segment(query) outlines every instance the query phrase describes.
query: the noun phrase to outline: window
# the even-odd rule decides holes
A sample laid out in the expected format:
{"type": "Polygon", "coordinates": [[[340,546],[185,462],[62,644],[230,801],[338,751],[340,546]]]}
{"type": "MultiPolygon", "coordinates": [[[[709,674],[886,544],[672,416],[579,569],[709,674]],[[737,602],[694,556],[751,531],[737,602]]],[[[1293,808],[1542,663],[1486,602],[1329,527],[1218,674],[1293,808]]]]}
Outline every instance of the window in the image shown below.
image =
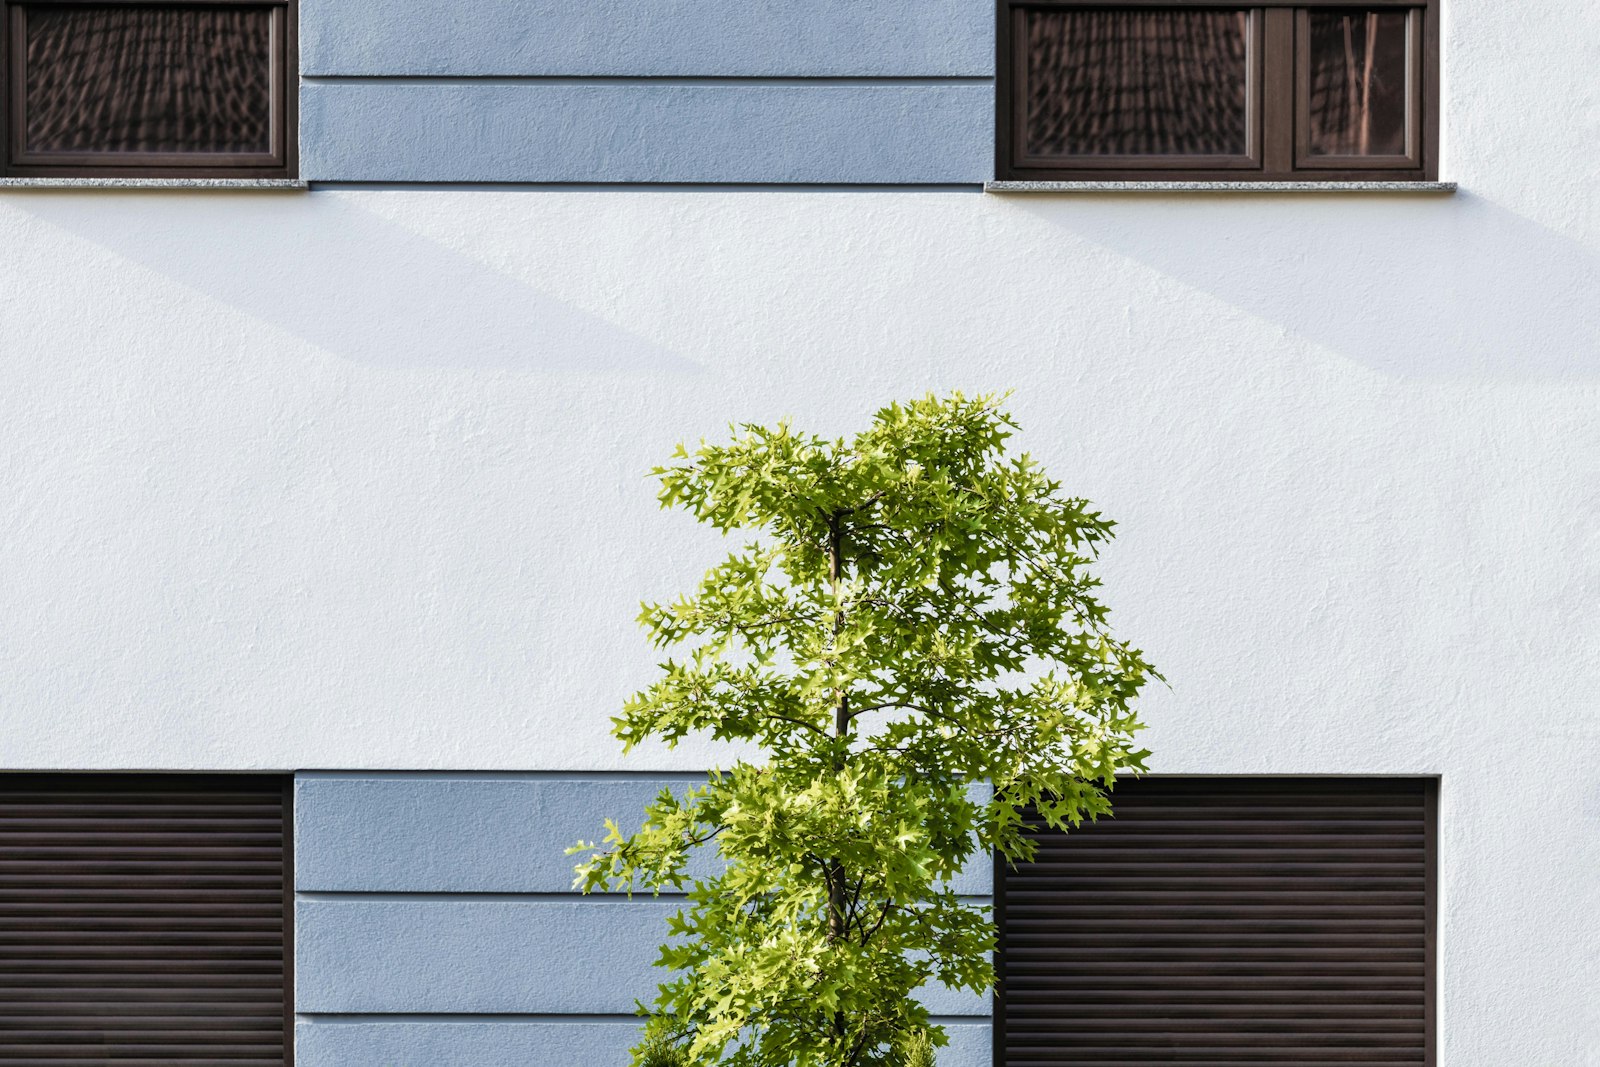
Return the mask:
{"type": "Polygon", "coordinates": [[[288,789],[285,779],[248,776],[53,775],[5,774],[0,776],[0,1067],[47,1064],[113,1067],[117,1064],[281,1066],[289,1063],[289,972],[285,958],[289,927],[288,789]]]}
{"type": "Polygon", "coordinates": [[[1430,1067],[1434,1061],[1435,783],[1418,779],[1150,779],[1119,784],[1113,797],[1114,815],[1066,834],[1036,829],[1037,859],[1014,870],[996,864],[996,916],[1000,931],[995,1049],[996,1067],[1143,1067],[1162,1065],[1374,1063],[1430,1067]]]}
{"type": "Polygon", "coordinates": [[[998,0],[997,177],[1003,180],[1202,180],[1229,181],[1434,180],[1437,175],[1438,53],[1437,0],[1375,0],[1307,5],[1278,0],[1231,6],[1213,0],[998,0]]]}
{"type": "Polygon", "coordinates": [[[164,0],[0,0],[6,7],[0,61],[4,68],[5,174],[26,177],[288,177],[294,172],[293,0],[164,0]]]}

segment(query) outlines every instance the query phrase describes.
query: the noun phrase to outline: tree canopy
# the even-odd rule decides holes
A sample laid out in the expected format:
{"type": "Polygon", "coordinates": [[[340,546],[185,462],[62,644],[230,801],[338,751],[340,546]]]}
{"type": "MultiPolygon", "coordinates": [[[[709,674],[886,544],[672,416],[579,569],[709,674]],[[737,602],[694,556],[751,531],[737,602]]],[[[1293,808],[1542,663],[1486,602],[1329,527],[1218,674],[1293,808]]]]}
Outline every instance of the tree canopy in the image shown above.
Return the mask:
{"type": "Polygon", "coordinates": [[[853,439],[828,439],[777,426],[740,425],[729,442],[684,449],[657,471],[662,506],[684,508],[722,532],[754,538],[708,572],[693,592],[673,602],[645,605],[640,620],[659,648],[673,650],[653,683],[628,701],[613,730],[625,746],[697,735],[753,744],[761,754],[710,773],[703,784],[659,795],[631,835],[610,822],[604,843],[580,845],[579,887],[687,893],[658,962],[675,973],[660,987],[635,1064],[670,1048],[688,1064],[728,1063],[737,1067],[864,1067],[899,1063],[907,1042],[924,1033],[937,1046],[948,1040],[913,994],[930,982],[980,992],[992,986],[994,931],[988,909],[958,894],[951,881],[963,867],[996,851],[1012,863],[1032,856],[1024,817],[1063,829],[1107,812],[1115,773],[1143,769],[1134,699],[1155,672],[1137,649],[1113,636],[1089,566],[1114,525],[1006,445],[1016,427],[996,398],[955,395],[888,405],[853,439]],[[713,847],[721,854],[714,874],[690,877],[690,855],[713,847]]]}

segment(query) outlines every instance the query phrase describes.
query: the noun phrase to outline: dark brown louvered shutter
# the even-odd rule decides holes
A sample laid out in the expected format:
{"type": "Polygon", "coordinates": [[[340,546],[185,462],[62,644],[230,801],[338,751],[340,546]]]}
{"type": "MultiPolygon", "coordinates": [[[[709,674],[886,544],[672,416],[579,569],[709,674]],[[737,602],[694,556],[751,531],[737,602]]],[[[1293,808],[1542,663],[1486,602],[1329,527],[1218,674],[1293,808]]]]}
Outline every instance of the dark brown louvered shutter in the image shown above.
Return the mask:
{"type": "Polygon", "coordinates": [[[1120,784],[1112,796],[1115,815],[1067,834],[1035,828],[1037,860],[1016,870],[996,866],[1001,984],[996,1000],[996,1062],[999,1067],[1147,1067],[1158,1064],[1216,1067],[1430,1067],[1432,1060],[1435,784],[1418,780],[1282,779],[1148,779],[1120,784]]]}
{"type": "Polygon", "coordinates": [[[0,774],[0,1067],[283,1067],[289,1060],[288,892],[287,781],[278,777],[0,774]]]}

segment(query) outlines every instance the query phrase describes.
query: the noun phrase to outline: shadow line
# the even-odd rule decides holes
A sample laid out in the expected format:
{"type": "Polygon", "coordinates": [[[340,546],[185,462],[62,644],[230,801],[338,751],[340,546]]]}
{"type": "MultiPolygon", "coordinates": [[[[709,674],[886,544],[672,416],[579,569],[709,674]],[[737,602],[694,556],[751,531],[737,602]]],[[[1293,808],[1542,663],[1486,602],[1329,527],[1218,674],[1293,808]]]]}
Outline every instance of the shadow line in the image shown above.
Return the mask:
{"type": "Polygon", "coordinates": [[[219,201],[136,194],[87,198],[68,193],[30,196],[26,207],[36,217],[264,322],[280,328],[346,360],[378,367],[644,375],[699,373],[701,367],[670,350],[360,208],[340,196],[232,197],[219,201]]]}

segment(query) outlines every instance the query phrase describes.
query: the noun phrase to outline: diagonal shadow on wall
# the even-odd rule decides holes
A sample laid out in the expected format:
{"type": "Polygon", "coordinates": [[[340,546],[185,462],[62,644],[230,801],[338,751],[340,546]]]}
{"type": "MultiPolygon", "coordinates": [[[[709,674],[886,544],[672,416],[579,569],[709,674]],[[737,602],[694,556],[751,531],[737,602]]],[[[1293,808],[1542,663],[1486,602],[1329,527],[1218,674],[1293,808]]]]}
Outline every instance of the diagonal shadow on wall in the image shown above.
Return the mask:
{"type": "Polygon", "coordinates": [[[697,373],[699,366],[654,342],[579,310],[531,286],[335,196],[267,194],[172,195],[168,193],[94,194],[39,192],[14,201],[40,219],[207,296],[304,339],[337,356],[364,364],[397,368],[426,367],[533,372],[543,371],[636,375],[697,373]]]}
{"type": "Polygon", "coordinates": [[[1044,197],[1028,199],[1023,208],[1050,223],[1381,372],[1398,377],[1542,379],[1600,375],[1600,253],[1465,191],[1448,198],[1319,194],[1044,197]]]}

